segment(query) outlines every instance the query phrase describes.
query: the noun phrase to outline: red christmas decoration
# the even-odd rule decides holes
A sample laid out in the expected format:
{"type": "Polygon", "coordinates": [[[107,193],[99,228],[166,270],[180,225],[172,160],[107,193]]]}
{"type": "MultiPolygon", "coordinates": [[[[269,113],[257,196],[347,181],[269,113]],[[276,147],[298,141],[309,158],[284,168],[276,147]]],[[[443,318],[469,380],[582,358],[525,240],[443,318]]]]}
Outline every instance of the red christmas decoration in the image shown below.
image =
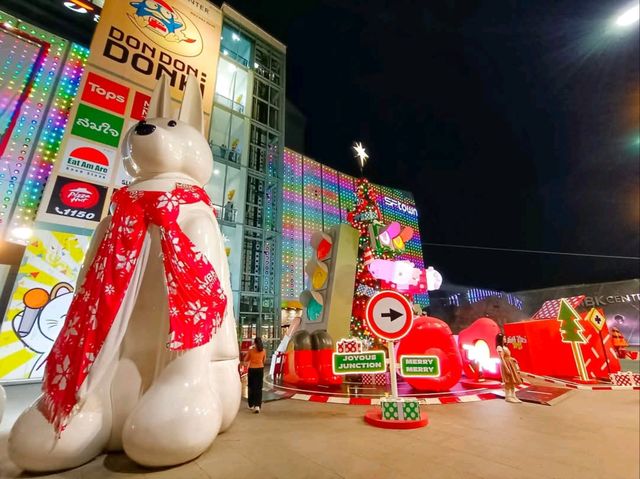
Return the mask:
{"type": "Polygon", "coordinates": [[[352,336],[362,339],[370,347],[376,347],[381,346],[380,341],[371,333],[366,325],[365,316],[366,305],[370,296],[362,293],[370,288],[376,291],[381,289],[380,282],[371,275],[367,266],[371,261],[380,256],[371,249],[369,227],[374,221],[382,223],[382,215],[376,202],[376,195],[367,179],[361,177],[357,184],[357,201],[354,209],[348,212],[347,218],[349,222],[360,234],[353,305],[350,329],[352,336]]]}

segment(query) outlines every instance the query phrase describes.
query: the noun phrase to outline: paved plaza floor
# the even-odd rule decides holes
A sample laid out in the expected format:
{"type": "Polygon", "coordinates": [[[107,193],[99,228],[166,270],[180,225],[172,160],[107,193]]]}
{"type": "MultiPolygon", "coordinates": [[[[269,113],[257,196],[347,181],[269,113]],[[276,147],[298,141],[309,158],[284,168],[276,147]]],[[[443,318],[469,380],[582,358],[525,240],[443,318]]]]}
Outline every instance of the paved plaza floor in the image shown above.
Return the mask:
{"type": "MultiPolygon", "coordinates": [[[[405,431],[380,430],[367,425],[362,418],[368,407],[325,404],[292,400],[268,402],[260,415],[251,414],[244,406],[232,428],[217,439],[211,448],[195,461],[178,467],[155,471],[139,467],[122,454],[104,455],[79,468],[45,476],[22,476],[77,479],[110,478],[166,479],[247,478],[269,479],[276,478],[361,478],[365,479],[390,478],[500,478],[507,479],[550,478],[567,479],[576,478],[637,479],[640,475],[639,459],[640,443],[640,391],[572,391],[552,407],[525,403],[514,405],[499,400],[422,407],[429,414],[430,424],[424,429],[405,431]]],[[[7,458],[7,424],[3,422],[0,432],[0,478],[21,477],[20,472],[7,458]]],[[[9,401],[16,400],[16,392],[9,388],[9,401]]],[[[11,409],[6,420],[13,421],[11,409]]]]}

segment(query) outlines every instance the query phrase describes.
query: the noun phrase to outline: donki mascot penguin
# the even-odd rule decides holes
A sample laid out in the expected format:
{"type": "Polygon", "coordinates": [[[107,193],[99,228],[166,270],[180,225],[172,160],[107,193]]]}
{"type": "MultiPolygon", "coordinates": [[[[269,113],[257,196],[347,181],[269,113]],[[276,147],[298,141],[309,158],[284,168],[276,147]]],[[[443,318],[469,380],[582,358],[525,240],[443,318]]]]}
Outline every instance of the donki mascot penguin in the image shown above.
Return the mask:
{"type": "Polygon", "coordinates": [[[168,81],[163,77],[153,94],[147,120],[135,125],[124,140],[123,157],[127,172],[134,178],[132,184],[113,193],[112,213],[99,224],[92,240],[64,326],[47,360],[42,396],[18,418],[9,437],[9,456],[16,465],[30,471],[49,471],[77,467],[105,451],[123,450],[135,462],[149,467],[170,466],[190,461],[208,449],[218,434],[230,427],[240,406],[241,386],[238,371],[238,352],[228,265],[222,237],[210,201],[202,188],[212,173],[212,154],[203,135],[202,99],[196,78],[189,77],[178,118],[172,118],[168,81]]]}

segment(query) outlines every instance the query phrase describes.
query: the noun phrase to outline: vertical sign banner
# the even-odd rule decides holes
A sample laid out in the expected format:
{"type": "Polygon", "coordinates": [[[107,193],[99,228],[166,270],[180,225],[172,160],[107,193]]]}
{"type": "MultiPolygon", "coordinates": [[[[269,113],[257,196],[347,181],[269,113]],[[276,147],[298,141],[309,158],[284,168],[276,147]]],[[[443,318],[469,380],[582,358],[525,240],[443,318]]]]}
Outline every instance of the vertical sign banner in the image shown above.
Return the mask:
{"type": "Polygon", "coordinates": [[[205,123],[209,122],[212,110],[222,25],[222,15],[219,9],[205,0],[125,0],[106,2],[92,41],[86,68],[55,167],[49,179],[36,221],[92,230],[107,212],[110,197],[114,190],[129,183],[130,179],[123,168],[120,153],[120,145],[128,130],[146,115],[151,91],[160,77],[164,75],[169,78],[172,98],[176,101],[180,100],[189,74],[194,76],[199,80],[203,96],[205,123]]]}

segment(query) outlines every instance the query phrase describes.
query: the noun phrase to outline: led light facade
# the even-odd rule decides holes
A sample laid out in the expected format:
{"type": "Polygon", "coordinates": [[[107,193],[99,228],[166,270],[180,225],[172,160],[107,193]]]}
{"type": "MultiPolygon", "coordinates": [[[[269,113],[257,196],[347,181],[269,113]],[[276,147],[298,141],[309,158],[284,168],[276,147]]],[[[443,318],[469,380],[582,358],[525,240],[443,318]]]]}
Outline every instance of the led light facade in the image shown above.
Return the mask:
{"type": "MultiPolygon", "coordinates": [[[[356,196],[356,187],[355,178],[335,170],[286,148],[284,154],[282,248],[282,281],[281,288],[283,300],[296,299],[304,288],[304,266],[313,252],[309,242],[314,231],[323,230],[340,223],[346,223],[347,211],[354,207],[356,196]]],[[[406,250],[398,259],[411,261],[419,268],[424,268],[417,210],[411,194],[400,190],[377,185],[373,185],[377,197],[377,201],[385,223],[396,221],[403,226],[408,226],[414,229],[414,235],[405,246],[406,250]]],[[[428,302],[428,295],[416,295],[415,301],[425,306],[428,302]]]]}

